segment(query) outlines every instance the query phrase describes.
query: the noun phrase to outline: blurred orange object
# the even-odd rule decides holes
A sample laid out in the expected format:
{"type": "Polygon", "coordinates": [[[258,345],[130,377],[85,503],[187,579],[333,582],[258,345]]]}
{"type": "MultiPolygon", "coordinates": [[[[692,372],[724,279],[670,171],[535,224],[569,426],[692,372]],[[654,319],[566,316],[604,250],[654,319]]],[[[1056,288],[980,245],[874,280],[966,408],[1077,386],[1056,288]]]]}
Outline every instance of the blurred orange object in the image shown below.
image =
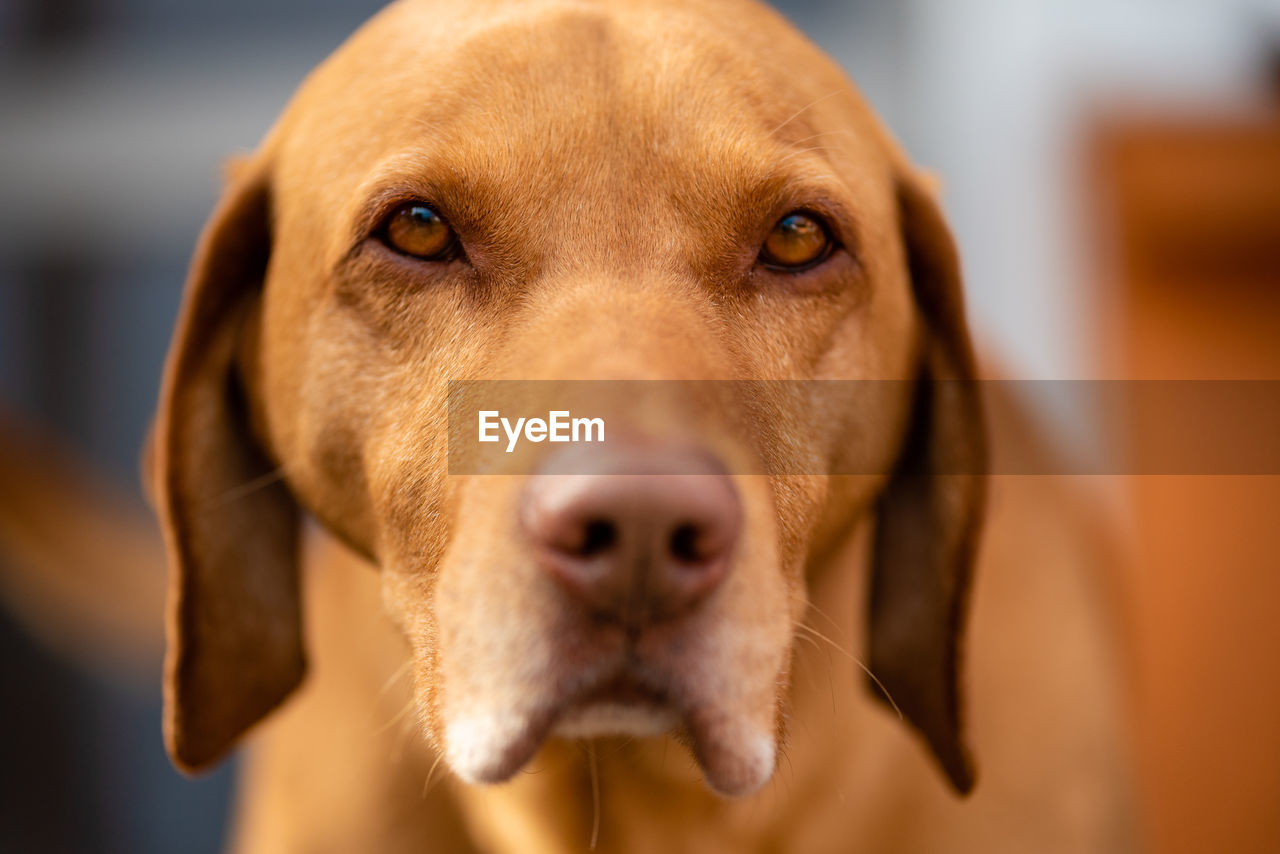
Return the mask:
{"type": "MultiPolygon", "coordinates": [[[[1137,672],[1135,703],[1138,753],[1144,781],[1148,835],[1157,854],[1223,851],[1244,854],[1280,851],[1280,552],[1274,536],[1280,509],[1280,476],[1144,476],[1127,478],[1135,544],[1129,599],[1137,672]]],[[[1090,153],[1096,193],[1091,213],[1102,248],[1100,307],[1104,374],[1115,378],[1280,380],[1280,114],[1280,108],[1242,115],[1182,115],[1171,118],[1113,118],[1099,122],[1090,153]]],[[[1137,419],[1132,426],[1134,443],[1158,434],[1163,425],[1137,419]]]]}

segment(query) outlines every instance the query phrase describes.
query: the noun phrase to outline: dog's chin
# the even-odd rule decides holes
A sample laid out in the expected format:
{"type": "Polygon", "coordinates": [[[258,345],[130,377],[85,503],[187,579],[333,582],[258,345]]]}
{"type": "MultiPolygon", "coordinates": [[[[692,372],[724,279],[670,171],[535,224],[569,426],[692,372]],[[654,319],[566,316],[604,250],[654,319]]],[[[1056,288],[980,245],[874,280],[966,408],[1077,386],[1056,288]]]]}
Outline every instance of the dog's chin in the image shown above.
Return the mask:
{"type": "Polygon", "coordinates": [[[773,733],[761,732],[748,721],[735,719],[720,709],[699,709],[682,713],[670,703],[648,699],[622,702],[608,699],[571,703],[559,712],[535,714],[522,720],[512,711],[466,717],[450,722],[445,729],[445,758],[454,773],[469,784],[497,784],[509,780],[530,761],[547,738],[588,739],[617,736],[639,738],[664,736],[682,728],[709,787],[720,794],[732,797],[748,795],[759,789],[773,774],[776,758],[776,740],[773,733]]]}

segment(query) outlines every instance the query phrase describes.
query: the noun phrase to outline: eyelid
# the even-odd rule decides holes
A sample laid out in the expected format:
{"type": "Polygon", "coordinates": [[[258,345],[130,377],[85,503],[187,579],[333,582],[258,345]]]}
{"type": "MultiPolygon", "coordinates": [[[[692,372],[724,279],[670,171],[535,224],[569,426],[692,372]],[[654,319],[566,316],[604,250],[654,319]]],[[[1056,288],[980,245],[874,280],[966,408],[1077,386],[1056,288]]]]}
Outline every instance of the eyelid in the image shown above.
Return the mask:
{"type": "Polygon", "coordinates": [[[846,224],[847,217],[843,216],[842,210],[836,206],[820,201],[810,201],[786,209],[774,222],[775,226],[788,216],[795,214],[802,214],[815,220],[824,230],[833,243],[839,246],[847,245],[850,241],[846,236],[846,232],[851,230],[852,224],[846,224]]]}
{"type": "Polygon", "coordinates": [[[832,256],[847,245],[841,239],[832,223],[832,218],[818,210],[816,206],[811,204],[788,207],[772,221],[760,242],[755,261],[769,271],[782,274],[798,274],[810,271],[825,264],[832,256]],[[779,263],[769,263],[765,257],[768,252],[767,243],[769,237],[785,219],[797,215],[807,217],[816,223],[826,237],[827,244],[823,252],[812,260],[801,265],[791,266],[779,263]]]}
{"type": "Polygon", "coordinates": [[[382,244],[399,254],[425,262],[444,262],[456,258],[458,251],[458,238],[455,230],[435,208],[422,201],[410,201],[398,205],[387,215],[374,233],[382,244]],[[420,224],[418,214],[424,211],[428,213],[431,225],[434,229],[438,226],[441,230],[432,230],[430,251],[425,247],[412,247],[415,238],[423,236],[412,232],[397,234],[407,214],[411,230],[420,224]]]}
{"type": "Polygon", "coordinates": [[[404,209],[417,208],[426,208],[433,212],[450,230],[454,230],[451,221],[437,205],[427,200],[419,198],[410,198],[387,207],[376,220],[370,233],[375,234],[385,231],[393,219],[395,214],[404,209]]]}
{"type": "Polygon", "coordinates": [[[385,230],[394,214],[405,206],[423,206],[431,209],[452,228],[450,221],[439,205],[420,195],[397,194],[378,200],[367,209],[368,213],[360,218],[361,226],[360,230],[363,238],[374,236],[385,230]]]}
{"type": "Polygon", "coordinates": [[[387,237],[387,228],[394,212],[407,205],[422,205],[435,211],[452,233],[451,247],[439,262],[451,262],[460,258],[466,260],[468,256],[461,234],[442,205],[433,200],[433,195],[415,188],[398,185],[370,197],[354,220],[349,247],[343,258],[345,262],[354,259],[373,239],[386,250],[402,258],[429,263],[433,260],[406,253],[391,245],[387,237]]]}
{"type": "Polygon", "coordinates": [[[772,215],[761,220],[758,240],[761,244],[777,223],[791,213],[803,213],[815,217],[827,227],[827,233],[842,247],[854,247],[859,243],[858,238],[862,231],[855,200],[842,183],[814,182],[785,183],[767,195],[771,202],[763,213],[772,215]]]}
{"type": "Polygon", "coordinates": [[[454,228],[454,219],[439,187],[423,182],[397,180],[392,183],[380,186],[376,185],[369,190],[366,200],[357,210],[351,221],[349,236],[353,248],[375,235],[395,209],[406,203],[421,203],[433,209],[454,228]]]}

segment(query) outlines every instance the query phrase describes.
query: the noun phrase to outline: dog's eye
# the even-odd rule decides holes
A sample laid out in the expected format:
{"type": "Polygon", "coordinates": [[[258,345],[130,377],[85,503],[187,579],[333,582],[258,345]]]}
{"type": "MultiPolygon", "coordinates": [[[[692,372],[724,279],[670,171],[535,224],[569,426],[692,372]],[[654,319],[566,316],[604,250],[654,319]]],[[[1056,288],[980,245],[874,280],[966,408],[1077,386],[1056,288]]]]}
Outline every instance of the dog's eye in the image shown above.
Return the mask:
{"type": "Polygon", "coordinates": [[[834,244],[825,224],[814,215],[799,210],[788,214],[778,221],[766,239],[760,254],[761,263],[768,268],[788,272],[797,272],[811,268],[826,259],[831,252],[834,244]]]}
{"type": "Polygon", "coordinates": [[[454,247],[456,239],[453,230],[433,207],[421,202],[410,202],[399,205],[388,217],[382,231],[384,242],[393,249],[403,254],[426,260],[443,260],[454,247]]]}

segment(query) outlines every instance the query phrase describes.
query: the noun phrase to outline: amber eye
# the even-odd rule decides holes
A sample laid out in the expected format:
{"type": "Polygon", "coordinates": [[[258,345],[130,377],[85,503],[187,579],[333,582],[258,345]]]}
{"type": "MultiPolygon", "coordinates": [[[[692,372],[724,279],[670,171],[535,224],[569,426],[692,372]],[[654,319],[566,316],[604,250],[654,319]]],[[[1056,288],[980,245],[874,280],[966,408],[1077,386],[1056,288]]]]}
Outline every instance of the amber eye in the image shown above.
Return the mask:
{"type": "Polygon", "coordinates": [[[410,202],[399,205],[389,216],[383,230],[385,243],[400,253],[427,260],[443,260],[455,246],[455,235],[452,229],[433,208],[423,202],[410,202]]]}
{"type": "Polygon", "coordinates": [[[833,242],[825,225],[813,215],[799,211],[788,214],[778,221],[766,239],[760,254],[761,261],[766,267],[789,272],[797,272],[815,266],[826,258],[832,250],[833,242]]]}

